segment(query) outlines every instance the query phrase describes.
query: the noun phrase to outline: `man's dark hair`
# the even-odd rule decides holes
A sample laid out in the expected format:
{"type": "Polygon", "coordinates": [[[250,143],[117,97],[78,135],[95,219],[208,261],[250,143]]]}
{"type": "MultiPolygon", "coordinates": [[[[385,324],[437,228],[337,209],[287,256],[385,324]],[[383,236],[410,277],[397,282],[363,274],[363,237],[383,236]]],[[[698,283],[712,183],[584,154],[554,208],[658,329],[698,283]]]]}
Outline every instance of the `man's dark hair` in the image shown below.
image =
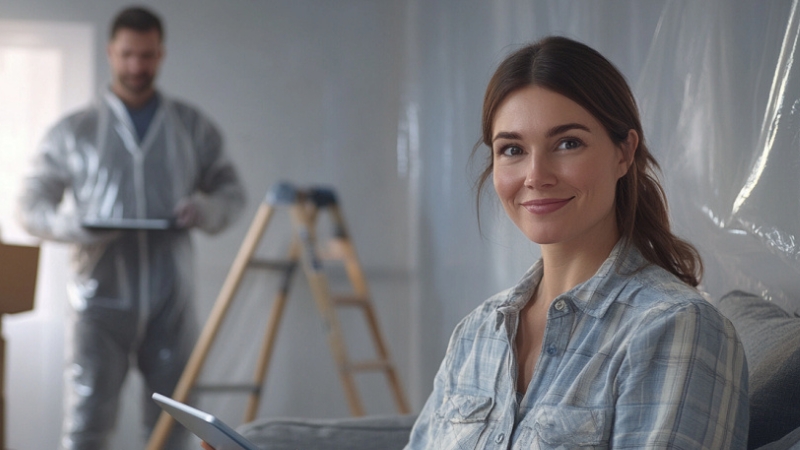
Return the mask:
{"type": "Polygon", "coordinates": [[[122,29],[131,29],[140,32],[147,32],[153,30],[157,31],[162,41],[164,40],[164,30],[160,19],[154,12],[142,7],[137,6],[135,7],[129,7],[119,12],[113,21],[110,30],[109,39],[113,40],[117,32],[122,29]]]}

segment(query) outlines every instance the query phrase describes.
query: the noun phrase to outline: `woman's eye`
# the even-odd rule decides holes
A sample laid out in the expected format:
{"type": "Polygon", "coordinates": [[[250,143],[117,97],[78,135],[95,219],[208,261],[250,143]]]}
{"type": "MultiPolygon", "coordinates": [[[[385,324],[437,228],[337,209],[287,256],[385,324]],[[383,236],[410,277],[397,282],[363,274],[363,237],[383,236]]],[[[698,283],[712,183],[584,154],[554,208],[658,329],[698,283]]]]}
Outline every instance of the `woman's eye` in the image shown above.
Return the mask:
{"type": "Polygon", "coordinates": [[[559,143],[558,148],[568,150],[577,148],[581,146],[582,145],[581,141],[580,141],[576,139],[564,139],[559,143]]]}
{"type": "Polygon", "coordinates": [[[499,153],[504,156],[515,156],[519,155],[523,153],[523,151],[520,147],[513,145],[507,145],[509,146],[505,146],[500,149],[499,153]]]}

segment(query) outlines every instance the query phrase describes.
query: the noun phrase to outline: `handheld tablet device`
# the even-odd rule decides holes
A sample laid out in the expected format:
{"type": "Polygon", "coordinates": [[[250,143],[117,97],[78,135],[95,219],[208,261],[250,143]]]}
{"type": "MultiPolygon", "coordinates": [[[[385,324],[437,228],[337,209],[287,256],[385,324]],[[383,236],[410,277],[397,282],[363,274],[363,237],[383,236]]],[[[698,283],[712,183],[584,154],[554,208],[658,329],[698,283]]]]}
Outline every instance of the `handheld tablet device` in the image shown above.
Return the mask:
{"type": "Polygon", "coordinates": [[[216,450],[261,450],[227,425],[212,415],[155,392],[151,397],[159,406],[201,439],[211,445],[216,450]]]}
{"type": "Polygon", "coordinates": [[[168,219],[144,219],[122,218],[112,218],[102,219],[96,218],[94,219],[84,219],[81,224],[83,227],[98,230],[167,230],[174,227],[172,221],[168,219]]]}

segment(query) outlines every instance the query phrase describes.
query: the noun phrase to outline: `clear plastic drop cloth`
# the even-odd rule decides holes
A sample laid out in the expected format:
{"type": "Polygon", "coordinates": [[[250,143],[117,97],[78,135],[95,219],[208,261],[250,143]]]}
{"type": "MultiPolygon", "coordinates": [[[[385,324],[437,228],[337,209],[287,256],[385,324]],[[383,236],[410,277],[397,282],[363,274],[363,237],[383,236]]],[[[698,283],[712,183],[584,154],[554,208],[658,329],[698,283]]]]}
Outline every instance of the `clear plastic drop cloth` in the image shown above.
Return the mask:
{"type": "Polygon", "coordinates": [[[662,166],[664,185],[668,192],[675,231],[699,247],[704,260],[706,272],[703,286],[715,299],[736,288],[763,295],[792,312],[800,309],[800,285],[797,281],[800,270],[800,176],[800,152],[798,148],[798,106],[800,102],[800,73],[794,65],[800,33],[797,2],[669,2],[665,6],[636,89],[650,144],[662,166]]]}

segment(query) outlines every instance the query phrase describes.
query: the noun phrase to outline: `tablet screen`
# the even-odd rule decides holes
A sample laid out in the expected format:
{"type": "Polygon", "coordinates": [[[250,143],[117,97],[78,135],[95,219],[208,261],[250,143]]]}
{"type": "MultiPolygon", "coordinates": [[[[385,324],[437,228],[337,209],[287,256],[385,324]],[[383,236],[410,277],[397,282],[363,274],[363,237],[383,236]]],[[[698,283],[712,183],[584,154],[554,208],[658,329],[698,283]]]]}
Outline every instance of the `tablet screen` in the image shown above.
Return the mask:
{"type": "Polygon", "coordinates": [[[211,445],[217,450],[261,450],[227,425],[212,415],[162,395],[155,392],[151,397],[159,406],[201,439],[211,445]]]}

